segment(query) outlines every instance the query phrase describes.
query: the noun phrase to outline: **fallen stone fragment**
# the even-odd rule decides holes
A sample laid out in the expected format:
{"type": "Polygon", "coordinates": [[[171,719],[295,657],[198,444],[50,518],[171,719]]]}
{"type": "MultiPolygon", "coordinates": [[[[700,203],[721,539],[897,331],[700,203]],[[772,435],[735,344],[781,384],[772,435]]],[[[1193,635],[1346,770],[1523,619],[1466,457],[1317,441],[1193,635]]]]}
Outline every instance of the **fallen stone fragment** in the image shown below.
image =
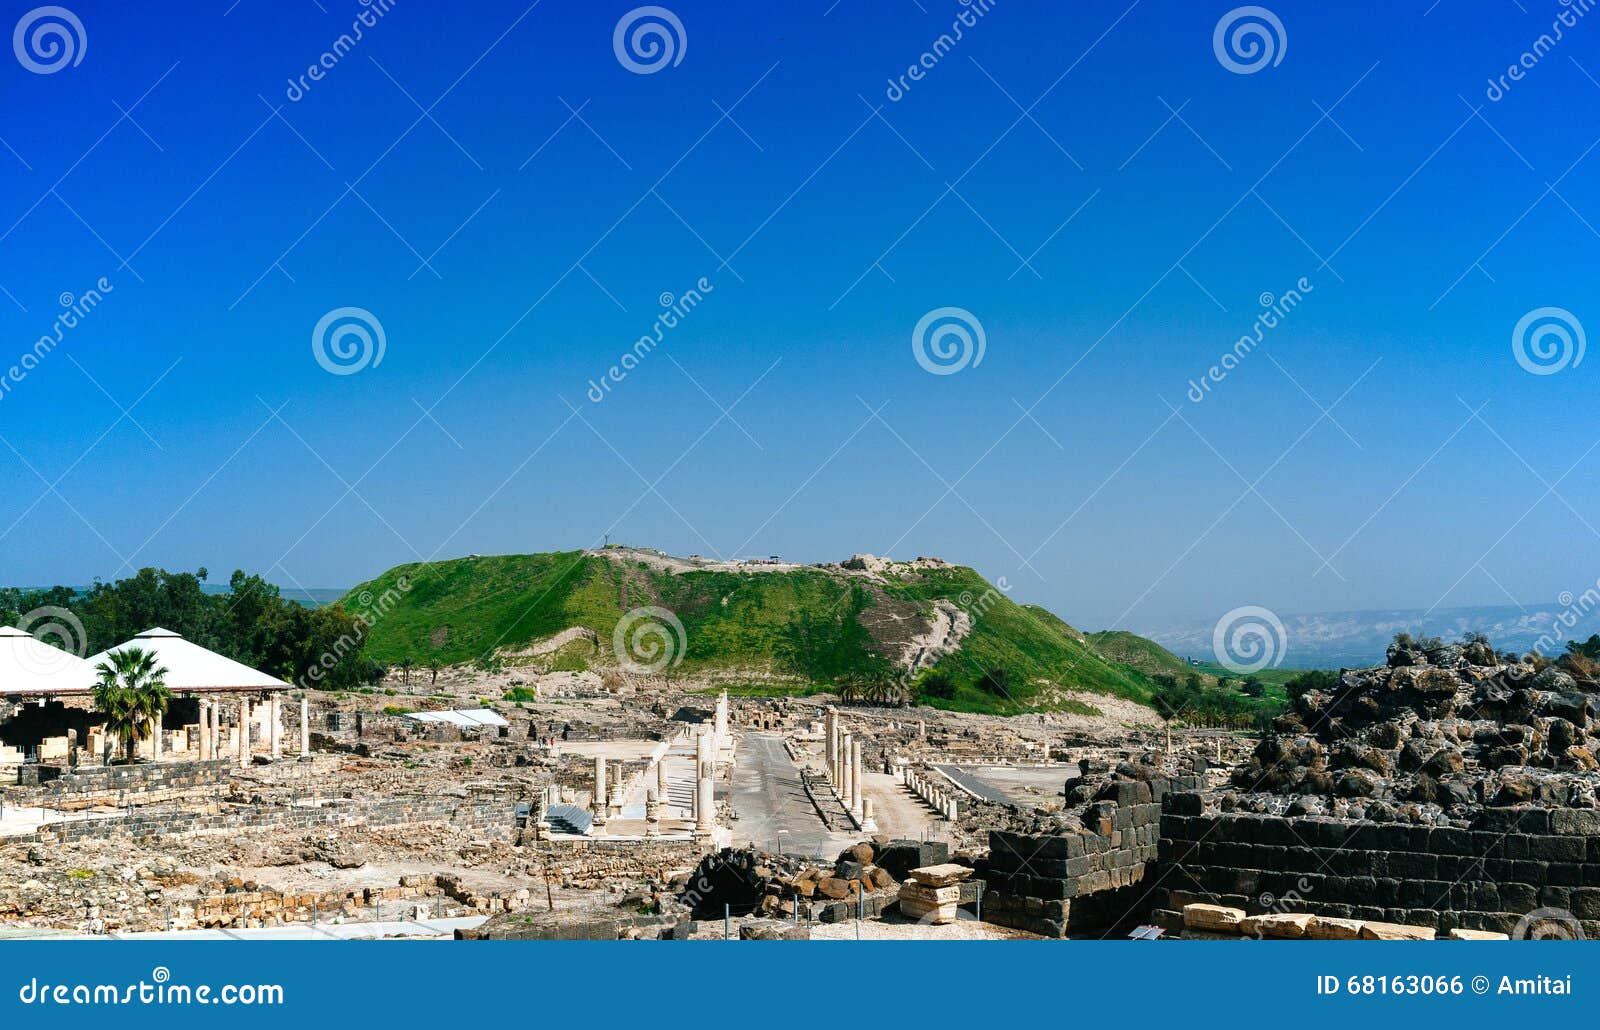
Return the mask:
{"type": "Polygon", "coordinates": [[[1245,935],[1274,939],[1298,939],[1306,937],[1309,926],[1314,917],[1307,913],[1275,913],[1244,918],[1239,927],[1240,932],[1245,935]]]}
{"type": "Polygon", "coordinates": [[[1359,939],[1368,940],[1394,940],[1415,941],[1436,939],[1436,929],[1429,927],[1371,921],[1362,923],[1359,939]]]}
{"type": "Polygon", "coordinates": [[[1238,932],[1246,914],[1242,909],[1216,905],[1197,903],[1188,905],[1183,908],[1184,924],[1186,928],[1211,931],[1238,932]]]}
{"type": "Polygon", "coordinates": [[[1311,939],[1322,940],[1352,940],[1361,938],[1364,921],[1358,920],[1317,916],[1312,919],[1307,928],[1306,936],[1311,939]]]}
{"type": "Polygon", "coordinates": [[[1454,928],[1449,931],[1446,937],[1447,940],[1478,941],[1485,940],[1510,940],[1508,934],[1498,932],[1458,928],[1454,928]]]}

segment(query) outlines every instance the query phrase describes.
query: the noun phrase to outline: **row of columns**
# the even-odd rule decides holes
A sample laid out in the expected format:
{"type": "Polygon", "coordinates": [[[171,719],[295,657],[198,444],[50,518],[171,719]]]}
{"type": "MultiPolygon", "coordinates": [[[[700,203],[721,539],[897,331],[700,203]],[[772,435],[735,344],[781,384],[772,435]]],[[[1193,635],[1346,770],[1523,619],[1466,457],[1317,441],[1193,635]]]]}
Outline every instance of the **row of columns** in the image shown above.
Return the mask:
{"type": "MultiPolygon", "coordinates": [[[[694,789],[691,798],[694,836],[707,839],[715,834],[714,783],[718,736],[713,726],[702,726],[696,738],[694,789]]],[[[611,766],[609,777],[607,760],[602,754],[594,758],[594,783],[592,807],[592,835],[604,835],[608,821],[614,815],[620,817],[624,798],[621,765],[611,766]]],[[[665,754],[656,763],[656,786],[646,788],[646,836],[659,835],[663,805],[668,795],[668,777],[665,754]]],[[[724,710],[719,717],[726,719],[724,710]]]]}
{"type": "Polygon", "coordinates": [[[957,801],[955,793],[945,789],[929,779],[920,775],[909,768],[902,770],[903,782],[911,791],[936,810],[944,820],[954,822],[957,818],[957,801]]]}
{"type": "Polygon", "coordinates": [[[873,802],[865,796],[862,772],[863,742],[844,730],[837,708],[829,706],[825,714],[825,760],[829,778],[841,802],[861,829],[870,832],[876,829],[873,802]]]}
{"type": "MultiPolygon", "coordinates": [[[[275,694],[265,702],[254,703],[247,699],[239,700],[238,722],[234,724],[236,753],[241,766],[248,766],[252,760],[251,733],[252,714],[263,704],[267,710],[267,741],[270,757],[275,760],[283,756],[283,697],[275,694]]],[[[222,758],[226,742],[222,720],[223,705],[218,701],[201,700],[199,724],[199,758],[206,761],[222,758]]],[[[299,702],[299,753],[301,757],[309,756],[309,700],[303,697],[299,702]]],[[[155,758],[160,759],[160,733],[155,734],[155,758]]]]}

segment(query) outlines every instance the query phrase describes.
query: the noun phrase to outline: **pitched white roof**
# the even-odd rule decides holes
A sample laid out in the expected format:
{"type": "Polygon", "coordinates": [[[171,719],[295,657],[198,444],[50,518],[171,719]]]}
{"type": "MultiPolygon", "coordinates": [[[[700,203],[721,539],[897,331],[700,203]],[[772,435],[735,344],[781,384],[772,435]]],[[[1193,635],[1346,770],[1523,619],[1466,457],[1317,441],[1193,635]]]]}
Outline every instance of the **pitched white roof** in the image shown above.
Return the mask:
{"type": "Polygon", "coordinates": [[[466,728],[482,726],[502,727],[510,725],[505,719],[491,709],[437,711],[409,713],[404,717],[419,722],[443,722],[466,728]]]}
{"type": "Polygon", "coordinates": [[[0,627],[0,695],[65,693],[86,692],[93,687],[98,678],[92,664],[72,653],[56,648],[15,627],[0,627]]]}
{"type": "Polygon", "coordinates": [[[115,651],[130,647],[138,647],[155,654],[158,664],[166,669],[165,683],[168,689],[175,691],[208,690],[256,690],[289,689],[287,683],[188,641],[174,632],[160,628],[152,628],[115,647],[91,656],[86,660],[91,670],[115,651]]]}

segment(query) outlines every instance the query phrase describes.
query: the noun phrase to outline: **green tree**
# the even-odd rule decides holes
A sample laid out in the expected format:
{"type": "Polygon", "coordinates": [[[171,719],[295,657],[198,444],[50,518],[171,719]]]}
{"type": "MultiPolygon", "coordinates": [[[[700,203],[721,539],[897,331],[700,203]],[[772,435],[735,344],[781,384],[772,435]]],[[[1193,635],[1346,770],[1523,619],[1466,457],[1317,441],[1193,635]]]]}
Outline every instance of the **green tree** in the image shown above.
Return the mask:
{"type": "Polygon", "coordinates": [[[172,697],[165,683],[166,668],[158,665],[154,653],[135,646],[111,652],[96,668],[100,678],[93,690],[94,706],[105,715],[107,736],[122,740],[127,764],[133,764],[135,743],[158,727],[172,697]]]}

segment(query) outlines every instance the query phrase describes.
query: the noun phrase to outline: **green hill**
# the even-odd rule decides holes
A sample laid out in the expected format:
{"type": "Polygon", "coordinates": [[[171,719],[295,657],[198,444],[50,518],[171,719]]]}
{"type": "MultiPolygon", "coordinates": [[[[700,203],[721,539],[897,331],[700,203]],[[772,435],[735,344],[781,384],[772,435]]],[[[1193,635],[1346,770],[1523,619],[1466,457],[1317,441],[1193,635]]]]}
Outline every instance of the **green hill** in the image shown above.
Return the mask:
{"type": "Polygon", "coordinates": [[[1164,673],[1180,676],[1199,671],[1196,667],[1153,641],[1127,631],[1111,630],[1087,634],[1086,639],[1098,652],[1111,660],[1133,667],[1149,677],[1164,673]]]}
{"type": "Polygon", "coordinates": [[[1066,690],[1115,695],[1144,702],[1153,688],[1146,674],[1095,651],[1074,628],[1042,609],[1017,605],[970,568],[929,561],[876,566],[873,573],[836,566],[781,568],[713,563],[706,568],[647,552],[619,550],[475,557],[397,567],[351,590],[342,603],[353,613],[372,612],[365,653],[380,662],[459,663],[492,659],[535,662],[545,667],[615,667],[613,633],[628,613],[644,606],[664,607],[682,624],[681,660],[669,670],[674,679],[702,677],[738,687],[742,681],[763,692],[807,690],[852,681],[898,681],[937,614],[964,612],[972,627],[956,646],[912,677],[920,701],[942,707],[1002,713],[1086,707],[1062,695],[1066,690]],[[596,633],[598,644],[578,641],[552,653],[526,657],[557,634],[580,627],[596,633]],[[939,698],[920,688],[929,677],[937,680],[939,698]]]}

